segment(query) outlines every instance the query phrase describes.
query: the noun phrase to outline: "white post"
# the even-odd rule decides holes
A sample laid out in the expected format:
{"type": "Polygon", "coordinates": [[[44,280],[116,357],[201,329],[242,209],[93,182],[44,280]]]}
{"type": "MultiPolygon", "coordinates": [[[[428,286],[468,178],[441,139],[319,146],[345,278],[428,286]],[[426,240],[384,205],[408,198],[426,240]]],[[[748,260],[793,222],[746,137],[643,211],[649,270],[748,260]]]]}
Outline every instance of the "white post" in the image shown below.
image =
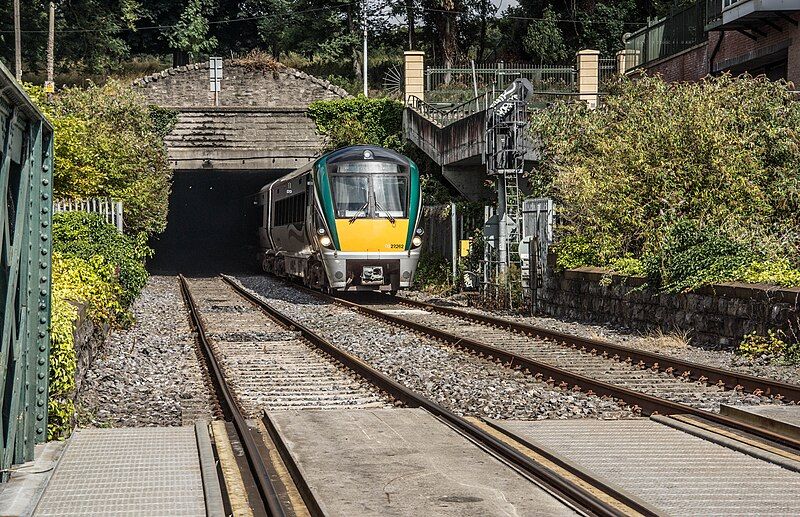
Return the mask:
{"type": "Polygon", "coordinates": [[[585,101],[590,109],[597,108],[599,97],[599,58],[600,52],[596,50],[582,50],[577,52],[578,74],[578,87],[579,99],[585,101]]]}
{"type": "Polygon", "coordinates": [[[120,233],[123,233],[123,210],[122,201],[118,201],[115,203],[116,213],[116,222],[117,228],[120,233]]]}
{"type": "Polygon", "coordinates": [[[49,2],[49,19],[48,32],[47,55],[47,79],[45,83],[45,93],[54,93],[54,25],[55,11],[54,2],[49,2]]]}
{"type": "Polygon", "coordinates": [[[13,8],[14,14],[14,26],[15,48],[15,76],[17,81],[21,83],[22,77],[21,41],[20,14],[20,5],[19,0],[14,0],[13,8]]]}
{"type": "Polygon", "coordinates": [[[458,245],[457,222],[457,209],[455,203],[451,201],[451,239],[452,261],[452,277],[454,284],[456,281],[458,258],[458,245]]]}

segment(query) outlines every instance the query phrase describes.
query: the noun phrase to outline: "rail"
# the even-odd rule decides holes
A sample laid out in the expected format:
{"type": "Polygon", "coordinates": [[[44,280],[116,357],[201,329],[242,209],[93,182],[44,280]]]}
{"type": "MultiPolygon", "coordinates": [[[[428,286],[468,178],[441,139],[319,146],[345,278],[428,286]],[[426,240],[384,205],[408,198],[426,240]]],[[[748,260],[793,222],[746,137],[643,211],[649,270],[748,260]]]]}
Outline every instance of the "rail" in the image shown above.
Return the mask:
{"type": "MultiPolygon", "coordinates": [[[[679,415],[690,415],[748,433],[796,450],[800,450],[800,440],[768,430],[759,428],[722,415],[610,383],[567,370],[530,357],[522,356],[477,340],[464,337],[356,303],[335,298],[336,302],[378,319],[407,328],[480,355],[492,357],[512,367],[516,366],[551,377],[556,383],[561,382],[567,387],[576,386],[584,390],[590,390],[600,396],[608,396],[622,400],[628,404],[639,408],[644,414],[679,415]]],[[[425,310],[478,321],[488,325],[500,326],[527,335],[531,334],[579,347],[591,346],[595,353],[610,344],[604,342],[568,335],[487,316],[478,315],[414,300],[403,299],[402,303],[425,310]]],[[[770,383],[774,388],[773,394],[789,393],[789,397],[797,396],[797,386],[755,378],[728,372],[740,384],[754,379],[766,385],[770,383]]],[[[626,349],[617,354],[618,358],[629,357],[633,360],[634,351],[626,349]]],[[[671,359],[661,356],[657,367],[671,359]]],[[[691,363],[675,360],[676,364],[683,363],[698,367],[691,363]]],[[[635,351],[644,357],[643,352],[635,351]]],[[[711,371],[716,369],[706,368],[711,371]]]]}
{"type": "Polygon", "coordinates": [[[484,93],[465,102],[451,106],[441,107],[425,101],[415,96],[409,96],[408,106],[413,109],[424,117],[442,127],[446,126],[487,109],[490,102],[490,93],[484,93]]]}
{"type": "MultiPolygon", "coordinates": [[[[382,389],[407,406],[423,408],[506,461],[541,483],[564,500],[570,502],[591,515],[622,515],[621,511],[606,500],[597,497],[594,493],[554,472],[476,425],[437,404],[377,370],[359,358],[335,346],[326,339],[296,320],[276,309],[238,284],[230,277],[223,275],[223,279],[240,295],[280,322],[295,329],[307,340],[360,376],[382,389]]],[[[654,515],[655,511],[634,498],[582,473],[580,477],[633,510],[643,515],[654,515]]],[[[334,299],[337,303],[345,301],[287,282],[294,287],[324,299],[334,299]]]]}
{"type": "Polygon", "coordinates": [[[220,403],[225,417],[231,420],[239,437],[247,461],[252,471],[254,479],[265,506],[271,517],[284,517],[285,513],[281,505],[274,485],[271,480],[263,457],[251,434],[244,415],[228,386],[221,368],[207,338],[204,325],[185,277],[181,274],[179,277],[182,293],[189,309],[191,321],[209,367],[209,371],[217,393],[222,396],[220,403]]]}

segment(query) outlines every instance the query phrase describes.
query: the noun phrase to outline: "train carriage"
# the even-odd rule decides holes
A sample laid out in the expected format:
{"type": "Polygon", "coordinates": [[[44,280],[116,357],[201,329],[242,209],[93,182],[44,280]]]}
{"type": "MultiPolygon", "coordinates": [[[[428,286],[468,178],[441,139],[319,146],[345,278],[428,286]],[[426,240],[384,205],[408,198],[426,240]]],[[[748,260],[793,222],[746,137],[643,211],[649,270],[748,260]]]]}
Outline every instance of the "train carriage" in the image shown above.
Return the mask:
{"type": "Polygon", "coordinates": [[[419,226],[421,211],[421,196],[418,167],[410,159],[393,151],[377,146],[359,145],[334,151],[264,187],[258,194],[258,204],[262,208],[259,235],[260,248],[258,257],[264,271],[278,275],[300,278],[307,286],[325,290],[376,290],[393,292],[411,286],[419,257],[423,231],[419,226]]]}

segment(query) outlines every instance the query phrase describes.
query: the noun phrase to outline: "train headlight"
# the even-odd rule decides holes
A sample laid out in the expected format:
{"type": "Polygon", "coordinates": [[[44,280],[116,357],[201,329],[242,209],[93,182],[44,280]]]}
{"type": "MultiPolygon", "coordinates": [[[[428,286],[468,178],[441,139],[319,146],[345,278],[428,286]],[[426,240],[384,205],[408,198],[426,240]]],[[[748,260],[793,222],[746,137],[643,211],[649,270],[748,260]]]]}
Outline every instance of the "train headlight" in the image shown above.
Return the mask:
{"type": "Polygon", "coordinates": [[[422,238],[421,237],[417,235],[412,238],[412,245],[413,247],[417,247],[421,246],[422,242],[422,238]]]}
{"type": "Polygon", "coordinates": [[[415,233],[420,236],[424,235],[425,232],[423,228],[420,227],[416,229],[415,233]]]}
{"type": "Polygon", "coordinates": [[[326,234],[326,230],[323,228],[319,228],[318,227],[317,232],[320,235],[324,235],[326,234]]]}
{"type": "Polygon", "coordinates": [[[330,237],[326,236],[322,236],[319,240],[319,243],[324,247],[328,247],[330,246],[332,241],[331,241],[330,237]]]}

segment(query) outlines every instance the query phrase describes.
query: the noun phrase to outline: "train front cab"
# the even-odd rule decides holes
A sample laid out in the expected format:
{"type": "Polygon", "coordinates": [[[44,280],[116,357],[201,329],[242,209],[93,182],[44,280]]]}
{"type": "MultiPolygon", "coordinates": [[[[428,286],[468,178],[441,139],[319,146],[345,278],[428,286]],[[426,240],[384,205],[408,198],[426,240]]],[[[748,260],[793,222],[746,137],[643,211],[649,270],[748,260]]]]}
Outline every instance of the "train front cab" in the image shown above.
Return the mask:
{"type": "Polygon", "coordinates": [[[370,146],[355,146],[332,153],[320,159],[316,168],[318,196],[324,231],[320,238],[323,262],[330,287],[336,290],[372,290],[391,291],[411,287],[420,254],[421,232],[417,230],[421,209],[421,196],[418,170],[415,164],[403,156],[386,149],[370,146]]]}

